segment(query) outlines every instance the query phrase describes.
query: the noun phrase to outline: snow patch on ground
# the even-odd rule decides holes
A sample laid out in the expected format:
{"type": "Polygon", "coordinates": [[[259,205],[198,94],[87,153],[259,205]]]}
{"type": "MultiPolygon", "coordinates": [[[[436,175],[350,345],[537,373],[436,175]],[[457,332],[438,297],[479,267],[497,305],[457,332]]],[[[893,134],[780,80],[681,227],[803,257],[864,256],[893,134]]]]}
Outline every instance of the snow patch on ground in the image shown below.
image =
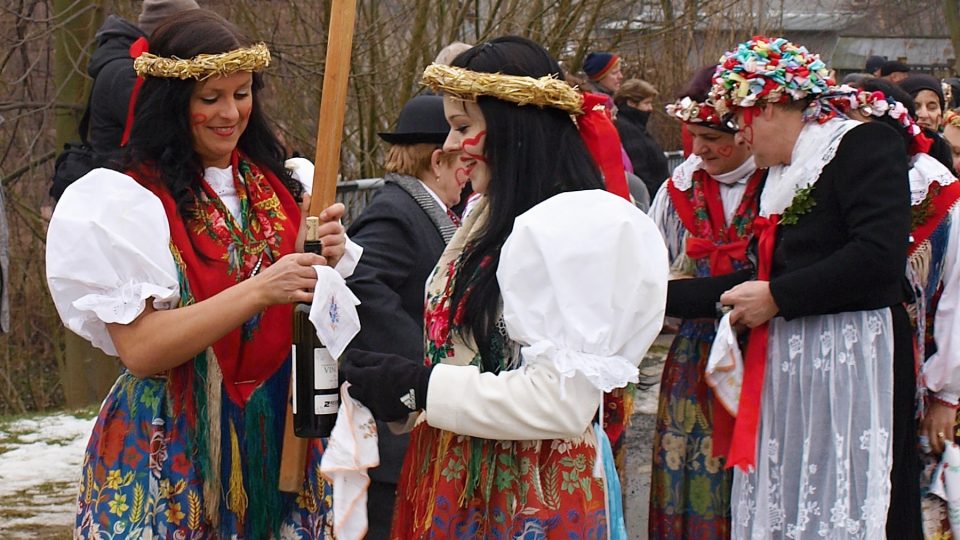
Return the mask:
{"type": "Polygon", "coordinates": [[[70,538],[75,512],[75,502],[84,450],[94,423],[94,418],[61,413],[47,416],[39,416],[0,423],[0,537],[21,538],[70,538]]]}

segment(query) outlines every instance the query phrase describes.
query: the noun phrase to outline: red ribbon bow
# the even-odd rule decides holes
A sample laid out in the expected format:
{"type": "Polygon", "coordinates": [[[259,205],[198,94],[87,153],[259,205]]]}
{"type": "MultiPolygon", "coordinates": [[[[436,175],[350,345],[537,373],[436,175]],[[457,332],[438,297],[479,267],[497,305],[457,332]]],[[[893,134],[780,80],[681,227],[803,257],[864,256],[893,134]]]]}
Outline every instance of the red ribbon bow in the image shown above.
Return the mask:
{"type": "Polygon", "coordinates": [[[709,263],[712,275],[724,275],[734,271],[733,260],[745,260],[748,240],[744,239],[724,244],[718,244],[703,238],[689,236],[686,241],[686,253],[689,258],[696,259],[709,257],[709,263]]]}

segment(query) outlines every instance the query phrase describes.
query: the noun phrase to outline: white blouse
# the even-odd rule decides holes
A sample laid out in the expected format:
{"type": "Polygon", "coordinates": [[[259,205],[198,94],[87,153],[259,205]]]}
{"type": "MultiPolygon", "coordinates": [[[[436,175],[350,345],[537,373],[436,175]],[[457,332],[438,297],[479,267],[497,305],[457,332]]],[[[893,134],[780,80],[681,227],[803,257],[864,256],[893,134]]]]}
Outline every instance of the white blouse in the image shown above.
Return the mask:
{"type": "MultiPolygon", "coordinates": [[[[66,190],[57,205],[47,232],[46,255],[47,283],[59,315],[67,327],[108,354],[118,355],[106,328],[107,323],[129,324],[142,313],[149,298],[155,309],[172,309],[179,304],[179,286],[176,266],[171,253],[169,224],[161,202],[155,195],[128,176],[113,170],[98,168],[80,178],[66,190]]],[[[205,178],[234,216],[239,216],[239,202],[230,169],[207,168],[205,178]]],[[[352,274],[362,253],[361,246],[347,240],[346,252],[335,269],[346,278],[352,274]]],[[[306,175],[302,168],[291,166],[294,177],[299,179],[306,175]]]]}

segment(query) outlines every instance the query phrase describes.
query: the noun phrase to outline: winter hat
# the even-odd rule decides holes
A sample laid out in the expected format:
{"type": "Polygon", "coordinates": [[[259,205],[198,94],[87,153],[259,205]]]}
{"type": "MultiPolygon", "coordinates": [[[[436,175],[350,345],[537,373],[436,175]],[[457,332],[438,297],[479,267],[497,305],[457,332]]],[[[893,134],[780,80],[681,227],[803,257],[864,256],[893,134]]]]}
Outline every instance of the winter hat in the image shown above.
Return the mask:
{"type": "Polygon", "coordinates": [[[138,19],[138,25],[143,32],[149,36],[162,20],[169,16],[190,9],[199,9],[199,6],[195,0],[144,0],[142,4],[141,12],[138,19]]]}
{"type": "Polygon", "coordinates": [[[450,129],[444,113],[442,97],[437,95],[421,95],[413,98],[406,103],[400,113],[394,133],[384,132],[378,133],[379,137],[387,143],[408,145],[413,144],[426,143],[442,145],[446,139],[450,129]]]}
{"type": "Polygon", "coordinates": [[[887,61],[886,57],[873,55],[867,58],[865,65],[865,72],[871,74],[882,67],[883,63],[887,61]]]}
{"type": "Polygon", "coordinates": [[[880,72],[881,76],[887,76],[893,73],[906,73],[910,71],[908,66],[898,61],[894,60],[889,60],[880,65],[880,72]]]}
{"type": "Polygon", "coordinates": [[[604,52],[590,52],[586,57],[583,64],[583,72],[593,81],[597,81],[601,79],[611,71],[620,61],[620,57],[616,54],[604,52]]]}
{"type": "Polygon", "coordinates": [[[925,90],[929,90],[935,93],[938,98],[941,110],[945,110],[945,99],[940,81],[936,78],[930,75],[919,73],[915,73],[907,76],[906,78],[899,82],[899,86],[915,98],[920,91],[925,90]]]}

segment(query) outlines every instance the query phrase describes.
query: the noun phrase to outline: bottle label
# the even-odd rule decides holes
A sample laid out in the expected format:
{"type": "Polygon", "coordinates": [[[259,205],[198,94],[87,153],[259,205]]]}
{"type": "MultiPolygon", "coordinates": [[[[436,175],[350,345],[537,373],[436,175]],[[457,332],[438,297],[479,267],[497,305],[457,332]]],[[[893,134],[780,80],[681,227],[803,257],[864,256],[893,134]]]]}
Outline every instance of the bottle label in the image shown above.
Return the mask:
{"type": "Polygon", "coordinates": [[[338,367],[337,362],[330,354],[326,348],[315,348],[314,351],[314,388],[317,390],[328,390],[339,388],[338,367]]]}
{"type": "Polygon", "coordinates": [[[297,356],[297,347],[295,343],[292,346],[292,352],[290,360],[291,364],[291,379],[292,397],[291,402],[292,410],[292,414],[297,414],[297,394],[296,390],[297,386],[297,364],[296,360],[297,356]]]}
{"type": "Polygon", "coordinates": [[[337,414],[339,406],[339,395],[335,394],[327,394],[325,395],[315,396],[314,413],[317,415],[330,415],[337,414]]]}

